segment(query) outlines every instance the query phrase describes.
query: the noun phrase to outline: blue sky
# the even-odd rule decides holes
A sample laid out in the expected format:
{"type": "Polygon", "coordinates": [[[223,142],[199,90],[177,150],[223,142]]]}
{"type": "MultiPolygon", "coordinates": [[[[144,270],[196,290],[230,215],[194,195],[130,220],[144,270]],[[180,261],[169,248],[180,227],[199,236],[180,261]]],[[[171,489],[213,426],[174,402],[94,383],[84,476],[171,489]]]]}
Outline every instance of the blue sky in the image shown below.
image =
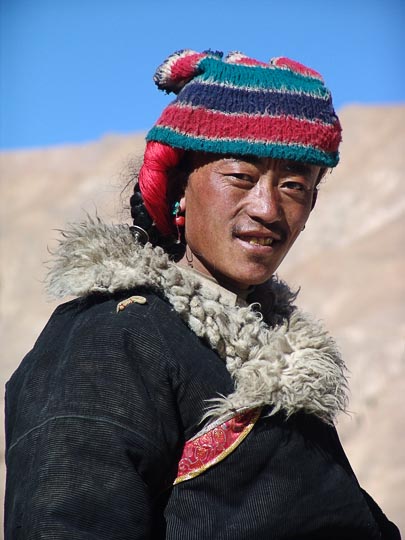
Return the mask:
{"type": "Polygon", "coordinates": [[[94,140],[107,133],[129,133],[143,131],[151,127],[163,108],[173,98],[158,91],[152,81],[154,70],[168,55],[178,49],[189,48],[199,51],[209,48],[222,51],[239,50],[260,60],[267,60],[273,56],[288,56],[320,71],[333,92],[335,105],[338,109],[349,103],[385,103],[405,101],[404,49],[405,4],[403,0],[226,0],[172,0],[0,0],[0,149],[30,148],[94,140]]]}

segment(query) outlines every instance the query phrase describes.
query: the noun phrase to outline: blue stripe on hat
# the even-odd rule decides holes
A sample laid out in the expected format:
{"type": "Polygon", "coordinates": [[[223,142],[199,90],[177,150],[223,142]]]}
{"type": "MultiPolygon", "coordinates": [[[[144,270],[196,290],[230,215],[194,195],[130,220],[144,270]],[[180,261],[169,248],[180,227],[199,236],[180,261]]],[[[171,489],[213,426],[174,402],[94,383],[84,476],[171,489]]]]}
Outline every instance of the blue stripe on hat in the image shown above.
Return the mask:
{"type": "Polygon", "coordinates": [[[336,120],[330,96],[326,97],[316,97],[305,94],[292,94],[281,91],[272,91],[256,90],[252,99],[252,89],[229,87],[214,83],[210,84],[204,83],[194,80],[183,88],[179,102],[194,106],[200,106],[206,109],[216,110],[226,113],[265,114],[272,116],[283,116],[287,115],[310,120],[320,120],[331,125],[336,120]]]}

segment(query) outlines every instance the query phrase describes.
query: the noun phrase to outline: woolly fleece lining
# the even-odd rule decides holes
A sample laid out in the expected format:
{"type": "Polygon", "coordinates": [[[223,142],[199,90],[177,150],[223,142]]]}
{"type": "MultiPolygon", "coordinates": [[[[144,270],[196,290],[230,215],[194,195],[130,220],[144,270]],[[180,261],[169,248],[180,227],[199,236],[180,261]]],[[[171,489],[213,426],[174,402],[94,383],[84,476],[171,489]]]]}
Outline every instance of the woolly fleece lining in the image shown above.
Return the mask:
{"type": "Polygon", "coordinates": [[[229,306],[220,293],[204,286],[200,280],[170,260],[161,248],[136,243],[128,225],[107,225],[98,220],[90,220],[84,223],[74,224],[64,231],[47,279],[47,288],[50,295],[55,297],[88,295],[95,292],[112,293],[137,287],[146,287],[164,296],[192,331],[206,342],[224,361],[235,383],[235,391],[227,396],[220,396],[211,403],[206,416],[214,420],[224,418],[240,410],[267,405],[272,407],[271,415],[283,410],[287,417],[299,411],[315,415],[327,423],[332,423],[340,411],[345,411],[347,402],[346,368],[333,340],[319,323],[290,304],[294,296],[285,285],[272,278],[266,285],[268,297],[272,298],[272,313],[265,323],[255,304],[245,307],[229,306]]]}

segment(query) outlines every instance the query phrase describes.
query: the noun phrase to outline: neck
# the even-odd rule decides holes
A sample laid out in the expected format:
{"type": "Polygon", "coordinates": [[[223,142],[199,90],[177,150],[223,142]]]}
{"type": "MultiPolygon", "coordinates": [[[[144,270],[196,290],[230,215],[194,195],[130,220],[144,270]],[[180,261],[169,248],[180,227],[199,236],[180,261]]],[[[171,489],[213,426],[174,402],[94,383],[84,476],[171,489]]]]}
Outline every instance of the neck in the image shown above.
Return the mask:
{"type": "Polygon", "coordinates": [[[245,285],[239,286],[222,275],[216,274],[215,271],[210,271],[199,258],[188,249],[187,249],[182,259],[176,263],[185,268],[191,268],[217,283],[222,287],[235,294],[239,297],[245,299],[253,291],[255,287],[251,285],[245,285]]]}

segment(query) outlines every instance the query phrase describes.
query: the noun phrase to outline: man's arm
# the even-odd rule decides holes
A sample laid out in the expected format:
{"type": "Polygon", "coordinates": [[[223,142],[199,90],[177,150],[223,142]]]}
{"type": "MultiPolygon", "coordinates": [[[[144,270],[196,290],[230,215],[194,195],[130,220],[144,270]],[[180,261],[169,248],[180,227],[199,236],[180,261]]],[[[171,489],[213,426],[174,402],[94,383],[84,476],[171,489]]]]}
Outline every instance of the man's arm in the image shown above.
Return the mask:
{"type": "Polygon", "coordinates": [[[398,529],[395,524],[390,521],[368,493],[362,489],[363,494],[372,513],[374,518],[378,524],[380,528],[382,536],[382,540],[400,540],[401,538],[400,533],[398,529]]]}
{"type": "Polygon", "coordinates": [[[111,540],[116,538],[146,539],[151,537],[154,496],[157,486],[151,470],[157,470],[164,459],[148,441],[142,441],[137,434],[105,418],[97,418],[90,416],[68,415],[49,419],[33,429],[8,450],[7,459],[8,470],[5,509],[5,540],[36,538],[56,538],[76,540],[91,538],[102,540],[111,540]]]}
{"type": "Polygon", "coordinates": [[[88,300],[84,306],[79,301],[67,304],[56,311],[31,353],[27,356],[7,386],[6,407],[7,476],[5,518],[5,540],[41,538],[55,538],[111,540],[115,538],[148,539],[162,525],[163,515],[157,509],[174,479],[182,443],[173,393],[167,368],[167,349],[156,330],[156,323],[149,310],[153,302],[141,308],[134,306],[120,314],[116,314],[116,301],[96,302],[88,300]]]}

